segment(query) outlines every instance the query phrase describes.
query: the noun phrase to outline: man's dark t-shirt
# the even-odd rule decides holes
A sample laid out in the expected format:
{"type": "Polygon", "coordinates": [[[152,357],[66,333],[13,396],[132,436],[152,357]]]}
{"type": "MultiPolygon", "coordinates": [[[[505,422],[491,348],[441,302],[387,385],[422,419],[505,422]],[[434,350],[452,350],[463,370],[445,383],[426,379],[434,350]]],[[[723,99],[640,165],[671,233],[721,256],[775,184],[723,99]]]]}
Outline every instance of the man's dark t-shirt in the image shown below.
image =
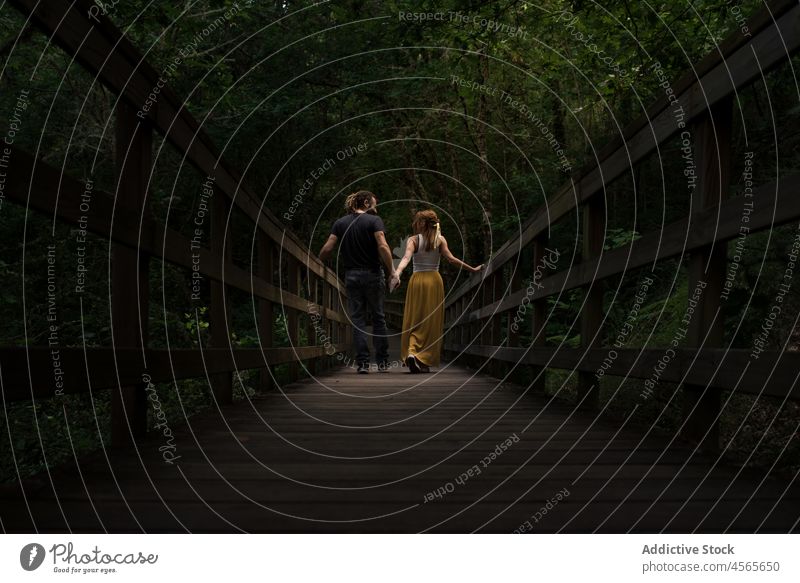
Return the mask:
{"type": "Polygon", "coordinates": [[[333,225],[330,233],[336,236],[340,244],[340,259],[345,269],[353,269],[357,268],[379,270],[381,266],[376,239],[374,233],[380,231],[386,231],[381,217],[368,213],[351,213],[337,220],[333,225]]]}

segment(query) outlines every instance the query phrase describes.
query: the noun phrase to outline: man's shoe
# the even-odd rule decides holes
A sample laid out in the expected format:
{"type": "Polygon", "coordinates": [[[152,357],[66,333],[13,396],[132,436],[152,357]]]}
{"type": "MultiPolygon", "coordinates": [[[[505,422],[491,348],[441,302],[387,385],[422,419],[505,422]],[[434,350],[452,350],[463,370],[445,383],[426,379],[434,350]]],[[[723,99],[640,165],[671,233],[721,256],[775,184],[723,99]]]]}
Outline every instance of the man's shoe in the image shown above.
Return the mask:
{"type": "Polygon", "coordinates": [[[369,372],[369,364],[367,363],[359,363],[357,367],[357,373],[360,374],[368,374],[369,372]]]}
{"type": "Polygon", "coordinates": [[[406,360],[406,365],[408,366],[410,374],[417,374],[420,372],[420,368],[416,359],[414,355],[409,355],[406,360]]]}
{"type": "Polygon", "coordinates": [[[383,362],[378,363],[377,368],[378,368],[378,372],[384,373],[388,373],[390,368],[390,363],[385,361],[383,362]]]}

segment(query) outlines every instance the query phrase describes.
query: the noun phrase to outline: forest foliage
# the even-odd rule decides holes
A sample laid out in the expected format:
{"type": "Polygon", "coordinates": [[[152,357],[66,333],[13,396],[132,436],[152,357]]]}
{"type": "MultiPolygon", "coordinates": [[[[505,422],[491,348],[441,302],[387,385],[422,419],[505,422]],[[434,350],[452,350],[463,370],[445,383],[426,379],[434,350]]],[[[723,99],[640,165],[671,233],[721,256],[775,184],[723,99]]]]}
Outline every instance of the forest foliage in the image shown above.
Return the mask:
{"type": "MultiPolygon", "coordinates": [[[[428,1],[350,0],[331,2],[197,0],[173,3],[131,0],[114,4],[107,14],[173,89],[268,209],[313,250],[319,249],[347,194],[362,187],[377,193],[391,246],[400,246],[415,209],[435,208],[454,252],[474,264],[485,263],[558,188],[593,162],[601,148],[664,93],[654,65],[673,83],[741,26],[741,18],[763,5],[759,0],[665,0],[660,2],[565,0],[428,1]]],[[[0,85],[5,96],[30,95],[15,145],[82,180],[91,178],[100,190],[114,192],[114,121],[117,98],[8,5],[0,9],[0,85]]],[[[59,241],[58,255],[75,254],[70,229],[7,201],[0,208],[0,316],[3,345],[41,345],[47,329],[41,290],[45,284],[47,245],[59,241]]],[[[800,167],[800,120],[793,60],[736,96],[731,193],[741,192],[744,153],[756,151],[755,183],[763,184],[800,167]]],[[[0,476],[8,481],[79,451],[96,448],[107,431],[108,402],[82,395],[64,409],[46,402],[13,404],[2,421],[0,476]]],[[[678,144],[671,143],[607,189],[606,249],[616,247],[685,215],[687,201],[678,144]]],[[[755,464],[777,459],[790,468],[797,464],[796,407],[736,396],[726,409],[723,432],[733,458],[755,464]],[[764,419],[777,419],[765,440],[764,419]]],[[[731,347],[746,347],[763,318],[790,243],[790,229],[750,237],[726,315],[731,347]]],[[[82,305],[69,292],[72,274],[64,273],[59,300],[64,345],[109,345],[108,242],[91,237],[90,259],[94,272],[82,305]]],[[[151,270],[151,346],[196,347],[206,334],[189,305],[189,279],[178,269],[155,262],[151,270]]],[[[196,212],[203,179],[161,138],[156,141],[149,203],[154,218],[188,235],[189,219],[196,212]]],[[[686,301],[685,262],[663,261],[654,268],[659,284],[642,311],[641,332],[628,345],[664,346],[686,301]]],[[[548,342],[575,345],[581,293],[577,291],[553,297],[548,342]]],[[[631,305],[639,272],[609,284],[606,296],[609,338],[631,305]]],[[[194,411],[209,403],[208,387],[198,380],[163,387],[176,412],[194,411]]],[[[580,261],[579,216],[574,213],[552,228],[549,239],[568,261],[580,261]]],[[[256,337],[251,299],[235,296],[231,336],[238,346],[254,346],[256,337]]],[[[680,412],[665,392],[641,413],[641,424],[673,429],[680,412]]],[[[234,217],[233,260],[245,267],[251,265],[253,228],[242,216],[234,217]]],[[[637,388],[631,385],[611,399],[610,414],[627,415],[637,388]]],[[[574,388],[568,373],[553,373],[549,381],[550,392],[569,399],[574,388]]],[[[771,338],[772,348],[783,346],[794,330],[789,320],[771,338]]],[[[463,281],[464,275],[446,267],[444,277],[449,290],[463,281]]],[[[7,98],[0,109],[3,127],[9,125],[15,101],[7,98]]],[[[255,383],[244,374],[240,394],[252,394],[255,383]]],[[[610,379],[604,393],[611,395],[620,381],[610,379]]]]}

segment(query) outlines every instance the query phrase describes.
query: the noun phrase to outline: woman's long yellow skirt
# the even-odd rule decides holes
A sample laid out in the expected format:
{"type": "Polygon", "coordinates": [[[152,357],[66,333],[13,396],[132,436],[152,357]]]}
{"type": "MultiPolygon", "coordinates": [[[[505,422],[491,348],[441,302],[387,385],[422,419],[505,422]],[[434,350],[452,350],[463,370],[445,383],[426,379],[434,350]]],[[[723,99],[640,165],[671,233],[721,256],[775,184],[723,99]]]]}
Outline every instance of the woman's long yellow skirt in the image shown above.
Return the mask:
{"type": "Polygon", "coordinates": [[[404,362],[408,355],[414,355],[418,361],[427,366],[438,366],[440,362],[444,317],[444,291],[442,279],[438,271],[414,272],[409,281],[406,294],[401,342],[401,357],[404,362]]]}

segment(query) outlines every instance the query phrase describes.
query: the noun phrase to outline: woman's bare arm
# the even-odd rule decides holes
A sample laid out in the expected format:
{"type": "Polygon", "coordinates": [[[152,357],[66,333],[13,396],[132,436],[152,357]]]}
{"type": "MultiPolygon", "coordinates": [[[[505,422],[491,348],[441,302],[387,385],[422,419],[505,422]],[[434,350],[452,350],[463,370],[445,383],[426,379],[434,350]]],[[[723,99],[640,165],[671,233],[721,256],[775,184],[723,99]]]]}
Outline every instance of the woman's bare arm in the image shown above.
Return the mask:
{"type": "Polygon", "coordinates": [[[483,265],[473,267],[467,264],[453,255],[449,248],[445,238],[441,236],[439,247],[441,255],[450,263],[472,272],[477,272],[482,271],[483,265]]]}
{"type": "Polygon", "coordinates": [[[403,257],[394,272],[395,276],[399,277],[410,261],[413,255],[416,250],[416,237],[408,237],[405,253],[403,257]]]}

